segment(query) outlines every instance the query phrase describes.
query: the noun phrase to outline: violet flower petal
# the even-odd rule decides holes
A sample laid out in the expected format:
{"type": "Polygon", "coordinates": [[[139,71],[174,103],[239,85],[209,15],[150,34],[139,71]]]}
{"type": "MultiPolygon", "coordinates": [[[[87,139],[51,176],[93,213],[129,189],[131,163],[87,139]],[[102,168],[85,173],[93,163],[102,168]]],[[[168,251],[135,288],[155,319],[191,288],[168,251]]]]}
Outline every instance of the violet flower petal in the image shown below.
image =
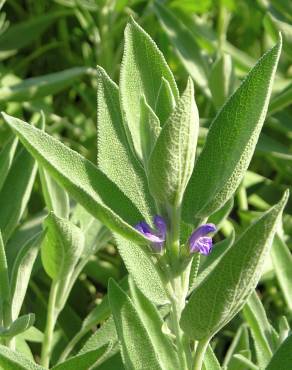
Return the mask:
{"type": "Polygon", "coordinates": [[[190,247],[190,251],[193,252],[198,252],[205,255],[208,255],[211,251],[213,243],[212,244],[212,239],[213,238],[205,236],[208,234],[216,231],[216,227],[214,224],[210,223],[208,224],[204,224],[198,227],[192,234],[189,240],[190,247]]]}

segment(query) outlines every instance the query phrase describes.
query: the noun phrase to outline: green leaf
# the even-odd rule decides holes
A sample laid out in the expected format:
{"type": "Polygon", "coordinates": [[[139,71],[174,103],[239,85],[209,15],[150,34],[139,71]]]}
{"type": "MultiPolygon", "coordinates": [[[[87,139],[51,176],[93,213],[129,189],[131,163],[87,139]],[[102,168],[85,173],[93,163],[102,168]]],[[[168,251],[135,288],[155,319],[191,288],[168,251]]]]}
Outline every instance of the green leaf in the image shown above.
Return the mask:
{"type": "Polygon", "coordinates": [[[162,328],[164,323],[158,311],[152,302],[145,297],[137,287],[132,279],[130,277],[129,283],[131,298],[134,306],[139,316],[139,317],[147,331],[153,345],[155,349],[155,351],[159,353],[159,359],[166,369],[179,368],[179,363],[177,354],[174,350],[174,347],[170,340],[168,336],[163,333],[162,328]]]}
{"type": "Polygon", "coordinates": [[[175,206],[180,205],[183,195],[185,189],[193,170],[195,157],[199,125],[199,119],[197,107],[194,98],[194,90],[192,80],[189,79],[186,89],[182,96],[179,100],[175,109],[163,127],[150,157],[148,167],[149,185],[151,192],[157,201],[163,204],[167,204],[175,206]]]}
{"type": "Polygon", "coordinates": [[[276,234],[271,252],[271,256],[276,276],[285,299],[287,306],[292,313],[292,298],[291,294],[292,290],[292,269],[291,271],[292,263],[292,258],[291,253],[288,247],[285,243],[283,239],[277,234],[276,234]]]}
{"type": "Polygon", "coordinates": [[[3,148],[0,153],[0,190],[1,190],[4,183],[11,167],[16,149],[18,141],[17,137],[9,140],[3,148]]]}
{"type": "Polygon", "coordinates": [[[59,184],[63,186],[72,197],[76,199],[87,211],[100,220],[107,226],[140,244],[145,243],[145,238],[127,223],[126,220],[133,226],[142,219],[142,216],[126,196],[100,171],[90,162],[49,135],[16,118],[7,115],[3,113],[4,118],[17,135],[28,150],[59,184]]]}
{"type": "Polygon", "coordinates": [[[21,149],[15,158],[5,182],[0,192],[0,228],[2,231],[4,241],[7,241],[17,226],[25,210],[30,197],[35,178],[37,167],[35,161],[25,149],[21,149]]]}
{"type": "Polygon", "coordinates": [[[264,368],[272,357],[273,350],[275,349],[275,343],[273,343],[273,335],[272,328],[269,322],[264,308],[259,298],[254,291],[249,298],[246,304],[243,309],[243,313],[246,320],[251,330],[255,345],[258,362],[260,366],[264,368]]]}
{"type": "Polygon", "coordinates": [[[169,369],[163,364],[158,352],[154,345],[146,327],[140,317],[132,302],[125,292],[111,279],[109,282],[109,300],[114,319],[117,332],[122,348],[122,355],[123,361],[127,370],[135,370],[145,368],[154,370],[169,369]]]}
{"type": "Polygon", "coordinates": [[[188,28],[172,12],[157,1],[154,4],[154,9],[157,16],[171,43],[172,43],[177,54],[188,73],[193,79],[195,84],[199,86],[207,96],[210,96],[210,92],[208,88],[208,81],[207,74],[208,66],[200,50],[200,48],[195,38],[188,28]]]}
{"type": "Polygon", "coordinates": [[[12,350],[2,345],[0,345],[0,368],[7,370],[44,370],[46,369],[29,360],[23,355],[20,353],[16,351],[12,351],[12,350]]]}
{"type": "MultiPolygon", "coordinates": [[[[165,118],[165,107],[156,105],[161,85],[162,78],[168,81],[174,100],[177,100],[179,95],[174,78],[162,54],[150,37],[132,18],[125,29],[125,44],[120,76],[120,93],[122,112],[129,129],[133,144],[139,158],[142,159],[142,154],[139,125],[141,114],[141,108],[140,99],[144,96],[147,102],[161,121],[165,118]]],[[[169,102],[169,110],[172,108],[169,102]]]]}
{"type": "Polygon", "coordinates": [[[156,112],[159,106],[160,116],[160,121],[162,126],[175,108],[176,102],[173,95],[170,84],[163,76],[162,78],[160,87],[156,101],[155,107],[154,111],[156,112]]]}
{"type": "Polygon", "coordinates": [[[218,264],[193,292],[182,314],[181,325],[184,331],[192,338],[199,340],[205,340],[210,338],[227,323],[231,320],[242,307],[257,284],[261,274],[265,258],[268,254],[284,207],[285,207],[288,197],[288,192],[286,192],[280,202],[273,207],[246,230],[237,240],[232,247],[224,255],[218,264]]]}
{"type": "Polygon", "coordinates": [[[161,130],[160,123],[158,118],[152,109],[146,101],[144,95],[141,99],[141,106],[140,127],[140,131],[141,145],[142,155],[144,163],[144,167],[147,168],[149,158],[154,147],[161,130]]]}
{"type": "Polygon", "coordinates": [[[44,225],[47,229],[44,241],[42,245],[41,252],[42,262],[45,270],[52,280],[67,280],[73,271],[82,254],[84,247],[84,236],[80,228],[76,226],[69,221],[58,217],[52,212],[51,212],[45,220],[44,225]]]}
{"type": "Polygon", "coordinates": [[[217,110],[221,107],[233,91],[234,83],[235,81],[233,65],[231,56],[227,54],[223,54],[216,60],[212,66],[211,72],[209,78],[209,85],[212,95],[213,102],[217,110]]]}
{"type": "Polygon", "coordinates": [[[35,315],[33,314],[29,314],[21,316],[11,323],[9,327],[7,328],[0,328],[0,337],[7,338],[12,338],[17,335],[24,332],[30,328],[31,327],[32,327],[35,321],[35,315]]]}
{"type": "Polygon", "coordinates": [[[275,353],[270,362],[266,368],[266,370],[274,370],[287,369],[287,370],[291,367],[292,359],[292,335],[290,335],[283,343],[280,347],[275,353]]]}
{"type": "Polygon", "coordinates": [[[114,182],[118,186],[140,211],[143,216],[143,219],[150,220],[154,212],[151,198],[148,191],[148,186],[146,176],[141,165],[131,152],[128,144],[119,103],[119,90],[115,83],[109,78],[103,69],[98,67],[97,110],[97,149],[98,153],[97,164],[98,168],[114,182]]]}
{"type": "Polygon", "coordinates": [[[102,359],[102,357],[107,354],[105,353],[110,350],[109,346],[106,345],[102,347],[97,349],[79,354],[53,367],[51,370],[70,370],[75,369],[82,370],[86,370],[90,369],[94,365],[95,367],[98,366],[99,361],[97,360],[102,359]]]}
{"type": "Polygon", "coordinates": [[[44,235],[42,232],[37,234],[30,239],[26,242],[24,244],[19,251],[13,264],[10,280],[11,300],[11,305],[12,309],[11,312],[13,321],[18,317],[23,301],[25,297],[33,267],[35,261],[37,257],[44,235]]]}
{"type": "Polygon", "coordinates": [[[70,86],[78,79],[83,76],[87,74],[92,73],[90,69],[86,67],[75,67],[62,71],[53,73],[38,77],[33,77],[25,80],[17,84],[10,86],[5,86],[0,89],[0,102],[7,102],[16,101],[14,102],[30,101],[34,99],[40,99],[46,96],[57,93],[70,86]]]}
{"type": "Polygon", "coordinates": [[[281,49],[281,39],[278,44],[265,54],[251,71],[241,85],[230,98],[216,116],[211,126],[203,149],[196,163],[194,171],[186,190],[183,203],[183,219],[189,223],[194,222],[194,218],[207,216],[223,206],[232,195],[240,183],[246,171],[251,159],[266,115],[272,85],[281,49]]]}
{"type": "Polygon", "coordinates": [[[161,305],[168,303],[169,301],[164,287],[165,283],[162,278],[162,273],[160,273],[159,266],[155,265],[148,250],[145,248],[139,248],[133,243],[124,238],[116,234],[114,236],[117,243],[117,247],[120,254],[130,275],[132,276],[137,286],[148,299],[156,304],[161,305]]]}
{"type": "Polygon", "coordinates": [[[39,171],[42,187],[42,193],[44,197],[47,208],[49,211],[53,211],[57,216],[63,218],[68,219],[70,210],[69,198],[65,190],[56,183],[51,177],[48,172],[40,167],[39,171]]]}

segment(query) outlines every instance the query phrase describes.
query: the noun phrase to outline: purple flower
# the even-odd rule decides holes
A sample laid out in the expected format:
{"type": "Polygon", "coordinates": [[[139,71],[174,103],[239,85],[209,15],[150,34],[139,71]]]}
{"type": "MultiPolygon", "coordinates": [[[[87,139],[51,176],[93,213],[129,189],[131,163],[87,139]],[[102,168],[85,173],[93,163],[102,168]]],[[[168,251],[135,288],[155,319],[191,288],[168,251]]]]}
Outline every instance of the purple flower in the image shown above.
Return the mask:
{"type": "Polygon", "coordinates": [[[166,238],[166,231],[167,229],[165,220],[164,220],[161,216],[157,215],[153,218],[153,222],[157,230],[153,230],[145,221],[139,222],[136,226],[135,224],[135,229],[142,233],[147,239],[151,242],[155,249],[161,252],[166,238]]]}
{"type": "Polygon", "coordinates": [[[192,234],[189,239],[190,251],[191,253],[198,252],[204,255],[208,255],[211,251],[213,243],[212,242],[212,238],[207,236],[207,234],[211,233],[216,231],[216,228],[214,224],[210,223],[208,224],[204,224],[198,227],[192,234]]]}

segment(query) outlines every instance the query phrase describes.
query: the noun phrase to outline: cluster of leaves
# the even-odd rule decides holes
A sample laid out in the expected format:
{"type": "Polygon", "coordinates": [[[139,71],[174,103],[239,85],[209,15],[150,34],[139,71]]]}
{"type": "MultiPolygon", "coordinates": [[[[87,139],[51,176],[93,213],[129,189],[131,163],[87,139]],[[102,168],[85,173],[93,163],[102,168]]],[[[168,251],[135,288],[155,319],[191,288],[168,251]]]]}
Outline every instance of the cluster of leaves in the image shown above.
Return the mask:
{"type": "Polygon", "coordinates": [[[201,1],[83,0],[27,1],[1,0],[0,5],[1,110],[5,111],[0,127],[0,367],[6,369],[119,369],[187,369],[200,366],[200,353],[206,352],[203,365],[204,370],[288,369],[292,361],[291,311],[292,272],[292,204],[283,193],[291,184],[292,160],[290,123],[292,94],[291,69],[292,10],[289,0],[251,1],[216,0],[201,1]],[[174,230],[178,222],[180,247],[169,242],[169,265],[176,274],[167,277],[160,257],[152,254],[144,237],[132,227],[142,219],[151,224],[153,215],[159,212],[166,218],[170,229],[174,230]],[[209,257],[189,259],[187,243],[191,230],[206,219],[218,226],[214,250],[209,257]],[[177,274],[184,276],[183,269],[190,271],[187,286],[177,282],[177,274]],[[181,288],[184,306],[178,308],[172,299],[181,288]],[[96,89],[98,93],[97,118],[97,166],[96,161],[96,89]],[[197,354],[193,359],[189,344],[195,345],[197,354]]]}

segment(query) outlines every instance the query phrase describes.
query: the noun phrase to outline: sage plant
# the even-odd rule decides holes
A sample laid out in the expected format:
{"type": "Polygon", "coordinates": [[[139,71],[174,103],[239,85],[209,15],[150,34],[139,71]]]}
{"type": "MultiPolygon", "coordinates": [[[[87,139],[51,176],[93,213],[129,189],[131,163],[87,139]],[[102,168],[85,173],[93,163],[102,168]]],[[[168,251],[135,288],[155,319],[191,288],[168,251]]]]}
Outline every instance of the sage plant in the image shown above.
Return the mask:
{"type": "MultiPolygon", "coordinates": [[[[189,78],[184,91],[179,92],[173,75],[162,54],[150,36],[132,19],[125,29],[125,43],[118,87],[101,67],[97,68],[98,89],[97,94],[97,137],[98,157],[95,165],[44,132],[27,123],[3,113],[3,117],[25,147],[51,177],[90,213],[110,229],[129,273],[128,283],[123,285],[113,280],[109,281],[108,294],[110,313],[109,318],[97,333],[103,333],[98,345],[94,343],[95,333],[77,356],[66,359],[71,349],[64,351],[57,369],[68,368],[81,369],[94,368],[120,350],[124,367],[131,370],[182,370],[221,369],[209,342],[242,308],[259,281],[263,264],[270,247],[288,197],[287,192],[279,202],[254,222],[242,234],[230,237],[213,245],[212,239],[219,229],[219,222],[230,210],[231,199],[241,182],[251,160],[266,115],[273,82],[281,50],[281,40],[258,61],[241,84],[221,108],[211,124],[203,148],[198,152],[199,114],[196,104],[193,79],[189,78]]],[[[42,247],[43,260],[48,274],[53,281],[42,365],[48,368],[50,360],[51,337],[58,315],[64,306],[78,262],[83,252],[83,239],[78,230],[66,221],[51,214],[46,222],[48,229],[46,240],[42,247]],[[56,233],[63,234],[64,254],[56,255],[56,233]],[[62,271],[56,260],[57,256],[62,262],[62,271]]],[[[199,82],[200,86],[208,96],[209,90],[199,82]]]]}

